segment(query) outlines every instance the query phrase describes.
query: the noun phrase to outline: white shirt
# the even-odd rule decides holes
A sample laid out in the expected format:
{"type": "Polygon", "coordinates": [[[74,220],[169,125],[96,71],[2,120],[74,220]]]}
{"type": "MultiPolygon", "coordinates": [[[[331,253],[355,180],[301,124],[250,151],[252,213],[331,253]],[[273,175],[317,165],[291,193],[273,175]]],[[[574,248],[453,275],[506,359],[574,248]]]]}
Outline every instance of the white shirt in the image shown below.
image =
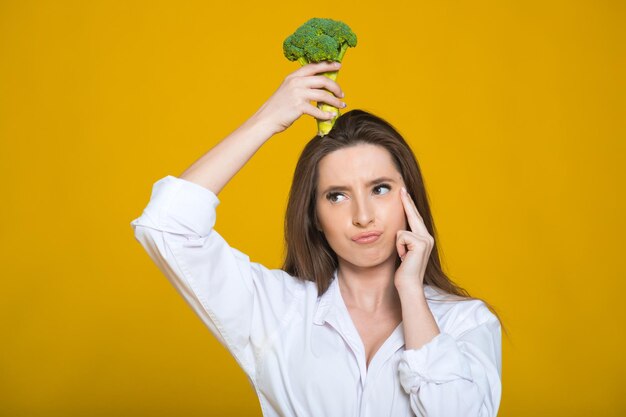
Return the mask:
{"type": "Polygon", "coordinates": [[[226,347],[247,375],[258,396],[264,416],[359,417],[406,416],[487,417],[496,416],[501,398],[501,328],[498,320],[481,300],[440,302],[446,295],[427,285],[423,286],[429,305],[441,332],[419,349],[405,350],[402,322],[393,332],[376,353],[367,368],[364,346],[339,291],[336,270],[330,288],[319,298],[315,282],[301,281],[279,269],[271,269],[251,261],[247,255],[230,246],[214,228],[219,199],[213,192],[195,183],[169,175],[154,183],[150,201],[140,217],[131,222],[136,238],[159,268],[218,340],[226,347]]]}

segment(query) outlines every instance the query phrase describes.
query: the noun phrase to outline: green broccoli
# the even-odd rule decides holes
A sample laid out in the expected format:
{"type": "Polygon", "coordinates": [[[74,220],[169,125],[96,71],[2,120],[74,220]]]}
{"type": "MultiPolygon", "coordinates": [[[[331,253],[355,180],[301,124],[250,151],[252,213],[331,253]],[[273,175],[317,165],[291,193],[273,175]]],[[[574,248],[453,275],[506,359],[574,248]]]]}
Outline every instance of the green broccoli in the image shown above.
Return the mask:
{"type": "MultiPolygon", "coordinates": [[[[347,49],[357,45],[357,37],[345,23],[325,18],[312,18],[301,26],[283,42],[283,51],[286,58],[291,61],[298,61],[302,66],[323,61],[330,61],[341,62],[347,49]]],[[[325,103],[318,102],[317,107],[323,111],[337,113],[337,117],[330,120],[317,120],[319,137],[329,133],[339,115],[339,109],[325,103]]],[[[335,81],[338,71],[331,71],[321,74],[335,81]]]]}

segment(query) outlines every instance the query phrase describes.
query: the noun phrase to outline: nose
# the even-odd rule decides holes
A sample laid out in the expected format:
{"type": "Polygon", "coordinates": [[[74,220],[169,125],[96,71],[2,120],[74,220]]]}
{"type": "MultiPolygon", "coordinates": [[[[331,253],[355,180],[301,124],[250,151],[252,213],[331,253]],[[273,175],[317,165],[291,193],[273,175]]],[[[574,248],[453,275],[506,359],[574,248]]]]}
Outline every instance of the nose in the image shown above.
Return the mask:
{"type": "Polygon", "coordinates": [[[353,206],[353,224],[355,225],[366,226],[374,220],[374,208],[372,203],[368,197],[362,195],[355,198],[353,206]]]}

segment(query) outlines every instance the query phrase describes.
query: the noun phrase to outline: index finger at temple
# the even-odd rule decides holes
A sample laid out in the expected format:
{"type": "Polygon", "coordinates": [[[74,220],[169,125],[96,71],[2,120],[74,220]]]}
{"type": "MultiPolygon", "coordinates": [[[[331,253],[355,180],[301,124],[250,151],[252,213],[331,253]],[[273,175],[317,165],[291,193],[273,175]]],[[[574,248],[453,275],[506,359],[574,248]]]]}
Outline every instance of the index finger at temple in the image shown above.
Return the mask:
{"type": "Polygon", "coordinates": [[[404,207],[406,212],[410,227],[412,232],[420,234],[428,234],[427,229],[419,212],[409,193],[406,190],[403,194],[403,196],[405,203],[404,207]]]}
{"type": "Polygon", "coordinates": [[[419,220],[415,213],[413,206],[412,205],[407,191],[403,188],[401,192],[401,198],[404,209],[409,225],[409,227],[412,232],[416,232],[418,230],[419,224],[418,226],[419,220]]]}

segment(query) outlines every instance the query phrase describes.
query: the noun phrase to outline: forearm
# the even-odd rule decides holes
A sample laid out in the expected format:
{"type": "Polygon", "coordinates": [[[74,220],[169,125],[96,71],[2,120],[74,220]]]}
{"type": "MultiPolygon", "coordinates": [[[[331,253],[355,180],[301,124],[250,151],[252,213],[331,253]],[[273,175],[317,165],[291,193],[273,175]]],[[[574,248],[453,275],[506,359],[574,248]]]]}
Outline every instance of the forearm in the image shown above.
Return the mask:
{"type": "Polygon", "coordinates": [[[403,326],[405,341],[405,350],[414,349],[418,349],[430,341],[441,332],[428,305],[425,296],[423,288],[419,287],[412,287],[404,289],[398,289],[401,303],[403,326]]]}
{"type": "Polygon", "coordinates": [[[411,408],[415,415],[434,416],[496,417],[501,397],[501,335],[499,321],[484,304],[477,308],[475,302],[460,308],[472,309],[472,314],[457,323],[447,323],[444,330],[440,332],[421,289],[412,289],[408,292],[399,291],[402,307],[405,338],[405,349],[402,353],[398,368],[400,381],[405,392],[410,395],[411,408]]]}
{"type": "Polygon", "coordinates": [[[248,161],[256,152],[274,133],[261,119],[257,118],[255,114],[238,128],[203,155],[181,174],[179,178],[187,180],[203,186],[217,195],[232,178],[248,161]]]}

